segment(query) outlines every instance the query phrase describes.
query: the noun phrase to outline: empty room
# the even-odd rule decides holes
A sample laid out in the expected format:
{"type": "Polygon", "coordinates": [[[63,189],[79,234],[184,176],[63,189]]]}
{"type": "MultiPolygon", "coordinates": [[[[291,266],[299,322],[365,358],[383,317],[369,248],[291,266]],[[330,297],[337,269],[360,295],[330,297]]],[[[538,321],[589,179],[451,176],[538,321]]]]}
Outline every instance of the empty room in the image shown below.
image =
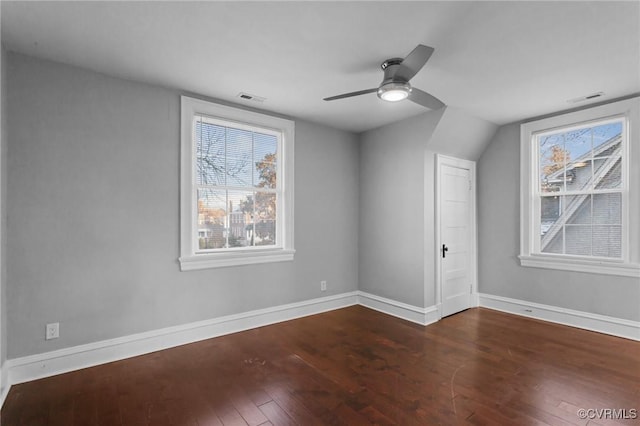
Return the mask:
{"type": "Polygon", "coordinates": [[[1,42],[0,123],[0,425],[88,425],[640,425],[640,1],[253,1],[0,1],[1,42]]]}

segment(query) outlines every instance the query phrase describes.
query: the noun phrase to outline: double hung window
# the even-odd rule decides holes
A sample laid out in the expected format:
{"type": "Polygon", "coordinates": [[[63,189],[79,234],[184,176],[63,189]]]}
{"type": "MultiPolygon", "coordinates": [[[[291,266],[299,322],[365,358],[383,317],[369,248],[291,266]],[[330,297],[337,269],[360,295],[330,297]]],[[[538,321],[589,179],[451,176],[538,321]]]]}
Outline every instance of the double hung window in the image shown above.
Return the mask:
{"type": "Polygon", "coordinates": [[[638,194],[640,186],[640,175],[634,170],[630,170],[631,158],[638,158],[638,99],[632,99],[524,124],[521,128],[521,229],[521,265],[635,276],[640,276],[638,265],[639,225],[638,194]]]}
{"type": "Polygon", "coordinates": [[[181,266],[183,270],[288,260],[293,258],[292,186],[293,160],[293,122],[279,118],[184,97],[182,101],[181,219],[181,266]]]}

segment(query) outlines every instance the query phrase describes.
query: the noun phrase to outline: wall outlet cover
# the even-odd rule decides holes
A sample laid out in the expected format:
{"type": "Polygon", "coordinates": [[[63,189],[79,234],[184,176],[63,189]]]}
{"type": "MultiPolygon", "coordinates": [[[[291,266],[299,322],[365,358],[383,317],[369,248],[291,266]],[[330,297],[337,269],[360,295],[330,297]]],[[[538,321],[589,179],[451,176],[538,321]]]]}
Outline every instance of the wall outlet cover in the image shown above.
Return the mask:
{"type": "Polygon", "coordinates": [[[48,340],[59,338],[59,323],[51,323],[46,325],[46,332],[45,339],[48,340]]]}

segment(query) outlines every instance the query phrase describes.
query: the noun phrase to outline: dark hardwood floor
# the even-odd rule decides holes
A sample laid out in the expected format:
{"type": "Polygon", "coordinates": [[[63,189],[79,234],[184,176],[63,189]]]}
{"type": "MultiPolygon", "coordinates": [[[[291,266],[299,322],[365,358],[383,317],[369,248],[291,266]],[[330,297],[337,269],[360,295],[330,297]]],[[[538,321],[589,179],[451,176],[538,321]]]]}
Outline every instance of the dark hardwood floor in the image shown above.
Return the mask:
{"type": "Polygon", "coordinates": [[[640,343],[577,329],[533,320],[481,308],[471,309],[424,328],[359,306],[343,309],[196,343],[12,387],[1,412],[1,425],[306,425],[441,425],[470,424],[497,425],[578,425],[639,424],[640,420],[631,418],[640,408],[640,343]],[[580,419],[580,409],[590,409],[586,415],[593,418],[580,419]]]}

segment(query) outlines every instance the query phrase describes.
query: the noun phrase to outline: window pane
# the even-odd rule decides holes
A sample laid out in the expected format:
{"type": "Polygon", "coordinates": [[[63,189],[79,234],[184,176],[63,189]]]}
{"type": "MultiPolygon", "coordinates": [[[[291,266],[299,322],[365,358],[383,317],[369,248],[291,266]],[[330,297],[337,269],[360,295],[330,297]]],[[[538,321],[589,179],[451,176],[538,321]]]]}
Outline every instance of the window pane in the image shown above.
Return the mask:
{"type": "Polygon", "coordinates": [[[198,209],[197,231],[198,235],[199,249],[211,249],[224,247],[226,241],[225,240],[224,232],[226,215],[226,191],[222,190],[199,189],[197,205],[198,209]]]}
{"type": "Polygon", "coordinates": [[[566,180],[566,190],[571,191],[582,190],[591,186],[591,160],[592,134],[591,128],[582,128],[565,133],[565,156],[567,161],[566,180]]]}
{"type": "Polygon", "coordinates": [[[586,159],[582,158],[570,163],[567,167],[567,178],[566,191],[575,191],[590,190],[592,186],[592,171],[593,163],[591,159],[586,159]]]}
{"type": "Polygon", "coordinates": [[[228,241],[228,247],[243,247],[251,245],[250,236],[249,232],[251,228],[252,218],[254,211],[254,193],[246,191],[228,191],[228,217],[227,221],[228,241]]]}
{"type": "Polygon", "coordinates": [[[254,161],[253,178],[254,186],[266,188],[276,188],[277,170],[276,166],[277,160],[277,137],[270,135],[256,133],[254,137],[254,161]]]}
{"type": "Polygon", "coordinates": [[[548,232],[552,225],[556,222],[560,215],[560,201],[561,197],[557,196],[550,197],[541,197],[541,235],[544,236],[548,232]]]}
{"type": "Polygon", "coordinates": [[[273,159],[267,161],[275,161],[275,157],[277,153],[277,140],[276,136],[259,133],[254,133],[254,145],[255,155],[256,161],[263,159],[268,155],[273,157],[273,159]]]}
{"type": "Polygon", "coordinates": [[[262,188],[266,188],[275,189],[277,182],[277,164],[266,160],[272,157],[267,155],[264,159],[255,163],[254,176],[254,182],[256,187],[262,188]]]}
{"type": "Polygon", "coordinates": [[[620,258],[622,251],[622,227],[618,225],[609,226],[597,225],[593,227],[593,255],[598,256],[616,258],[620,258]]]}
{"type": "Polygon", "coordinates": [[[554,192],[563,190],[564,186],[564,172],[566,153],[564,147],[564,134],[553,134],[544,136],[538,138],[539,147],[540,169],[540,188],[541,192],[554,192]]]}
{"type": "Polygon", "coordinates": [[[564,236],[563,227],[558,227],[557,232],[548,232],[542,237],[541,248],[541,252],[546,253],[559,254],[563,254],[564,246],[564,236]]]}
{"type": "Polygon", "coordinates": [[[198,120],[196,123],[196,149],[199,154],[206,155],[216,155],[223,156],[225,147],[225,127],[220,126],[198,120]]]}
{"type": "Polygon", "coordinates": [[[223,155],[219,157],[215,156],[210,156],[206,157],[197,157],[197,185],[215,185],[220,186],[225,185],[225,163],[223,155]]]}
{"type": "Polygon", "coordinates": [[[232,186],[248,187],[251,186],[251,166],[253,146],[253,139],[252,132],[238,129],[227,128],[226,151],[226,165],[227,185],[232,186]]]}
{"type": "Polygon", "coordinates": [[[596,224],[619,225],[622,223],[622,198],[620,193],[612,193],[610,194],[597,194],[593,195],[593,223],[596,224]]]}
{"type": "Polygon", "coordinates": [[[197,164],[196,173],[196,178],[197,184],[216,185],[225,185],[225,163],[224,159],[225,151],[225,128],[204,122],[198,120],[195,125],[196,149],[196,160],[197,164]]]}
{"type": "Polygon", "coordinates": [[[227,128],[226,149],[226,154],[228,157],[241,158],[251,158],[252,152],[252,132],[249,131],[231,128],[227,128]]]}
{"type": "Polygon", "coordinates": [[[226,183],[228,186],[245,187],[250,187],[252,182],[251,171],[251,156],[246,157],[227,157],[226,164],[226,183]]]}
{"type": "Polygon", "coordinates": [[[591,242],[592,238],[591,233],[591,225],[567,225],[565,228],[565,254],[591,256],[591,242]]]}
{"type": "Polygon", "coordinates": [[[569,196],[563,197],[566,201],[568,215],[567,220],[567,224],[591,224],[592,220],[592,195],[577,195],[575,196],[569,196]]]}
{"type": "Polygon", "coordinates": [[[594,172],[593,187],[598,188],[617,188],[621,186],[621,157],[622,153],[621,138],[623,126],[621,121],[593,127],[593,164],[594,172]]]}
{"type": "Polygon", "coordinates": [[[595,187],[598,189],[605,189],[620,188],[622,180],[621,177],[621,172],[622,168],[621,163],[621,156],[618,156],[615,161],[607,170],[603,170],[602,177],[595,182],[595,187]]]}
{"type": "Polygon", "coordinates": [[[619,149],[613,152],[614,155],[610,157],[600,157],[594,159],[594,186],[597,188],[616,188],[621,186],[621,150],[619,149]]]}
{"type": "Polygon", "coordinates": [[[276,245],[276,194],[270,193],[259,193],[255,193],[256,204],[255,225],[255,245],[276,245]]]}
{"type": "Polygon", "coordinates": [[[605,124],[593,127],[593,143],[594,157],[601,156],[609,156],[616,147],[614,145],[620,146],[615,141],[622,135],[623,125],[622,121],[619,121],[611,123],[605,124]]]}

